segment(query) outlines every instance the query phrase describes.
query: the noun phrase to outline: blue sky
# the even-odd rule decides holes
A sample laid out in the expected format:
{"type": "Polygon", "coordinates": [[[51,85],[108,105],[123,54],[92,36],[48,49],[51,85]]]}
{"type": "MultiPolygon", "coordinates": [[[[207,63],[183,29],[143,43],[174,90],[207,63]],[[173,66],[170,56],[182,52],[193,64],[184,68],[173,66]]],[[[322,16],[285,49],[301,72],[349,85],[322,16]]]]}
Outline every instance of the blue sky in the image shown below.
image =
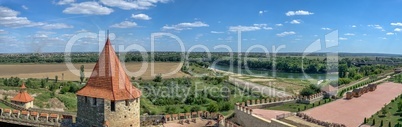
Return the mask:
{"type": "MultiPolygon", "coordinates": [[[[187,0],[95,0],[91,1],[73,0],[43,0],[32,2],[25,0],[18,0],[8,1],[0,0],[0,53],[39,52],[64,52],[68,41],[75,35],[82,33],[90,33],[97,34],[108,29],[113,37],[112,43],[126,47],[136,43],[148,51],[151,49],[151,34],[160,32],[173,34],[182,40],[186,51],[197,45],[204,45],[211,51],[228,51],[224,49],[213,49],[218,45],[227,45],[234,51],[238,51],[238,31],[241,31],[241,50],[246,51],[251,47],[264,46],[272,54],[272,47],[287,46],[278,52],[302,52],[317,39],[321,39],[322,45],[320,52],[349,52],[402,54],[400,39],[402,35],[402,0],[389,0],[385,1],[375,0],[368,1],[364,0],[334,0],[330,1],[314,0],[187,0]],[[335,47],[325,48],[325,41],[336,41],[340,43],[335,47]],[[324,38],[330,32],[338,32],[338,38],[324,38]]],[[[71,51],[99,51],[99,44],[104,45],[104,37],[87,37],[75,41],[71,51]]],[[[173,38],[165,37],[155,38],[155,51],[181,51],[179,45],[173,38]]],[[[258,48],[251,51],[263,51],[258,48]]],[[[196,51],[200,51],[199,47],[196,51]]]]}

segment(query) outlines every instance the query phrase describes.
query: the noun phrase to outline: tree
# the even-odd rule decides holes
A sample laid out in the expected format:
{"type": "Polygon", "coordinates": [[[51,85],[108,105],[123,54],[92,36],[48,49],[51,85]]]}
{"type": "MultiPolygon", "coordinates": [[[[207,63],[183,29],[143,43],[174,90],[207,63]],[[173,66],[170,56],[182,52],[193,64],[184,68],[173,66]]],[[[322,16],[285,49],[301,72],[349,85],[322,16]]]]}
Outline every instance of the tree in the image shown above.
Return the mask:
{"type": "Polygon", "coordinates": [[[373,119],[372,126],[376,125],[375,124],[375,119],[373,119]]]}
{"type": "Polygon", "coordinates": [[[132,75],[131,80],[134,81],[135,79],[134,75],[133,77],[132,75]]]}
{"type": "Polygon", "coordinates": [[[67,93],[70,89],[70,87],[68,86],[63,86],[61,90],[60,91],[61,94],[63,94],[67,93]]]}
{"type": "Polygon", "coordinates": [[[46,80],[45,79],[41,79],[40,85],[41,83],[41,88],[45,88],[46,86],[46,80]]]}
{"type": "Polygon", "coordinates": [[[166,107],[165,108],[165,112],[169,114],[173,114],[178,113],[177,111],[177,107],[173,106],[168,106],[166,107]]]}
{"type": "Polygon", "coordinates": [[[384,126],[383,125],[383,120],[381,120],[380,125],[380,127],[384,126]]]}
{"type": "Polygon", "coordinates": [[[59,82],[58,81],[58,76],[56,74],[55,79],[55,83],[59,82]]]}
{"type": "Polygon", "coordinates": [[[81,65],[80,70],[80,83],[81,85],[85,77],[84,70],[84,65],[81,65]]]}
{"type": "Polygon", "coordinates": [[[6,77],[3,81],[3,84],[6,86],[8,86],[8,79],[6,77]]]}
{"type": "Polygon", "coordinates": [[[385,116],[388,112],[387,107],[383,107],[381,110],[382,115],[385,116]]]}
{"type": "Polygon", "coordinates": [[[201,110],[201,107],[198,105],[196,105],[191,108],[191,112],[197,112],[201,110]]]}
{"type": "Polygon", "coordinates": [[[402,100],[397,103],[398,109],[398,111],[402,111],[402,100]]]}
{"type": "Polygon", "coordinates": [[[364,119],[364,122],[362,123],[366,124],[367,122],[366,116],[364,119]]]}
{"type": "Polygon", "coordinates": [[[207,107],[207,111],[212,112],[217,112],[219,108],[219,106],[215,103],[210,103],[207,107]]]}

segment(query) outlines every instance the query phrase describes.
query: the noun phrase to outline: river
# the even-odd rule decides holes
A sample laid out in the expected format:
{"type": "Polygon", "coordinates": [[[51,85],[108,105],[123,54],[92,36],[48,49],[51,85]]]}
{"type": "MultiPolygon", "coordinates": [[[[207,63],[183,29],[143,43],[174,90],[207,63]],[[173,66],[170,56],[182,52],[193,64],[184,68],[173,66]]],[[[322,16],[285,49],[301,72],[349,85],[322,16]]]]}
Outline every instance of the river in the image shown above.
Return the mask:
{"type": "Polygon", "coordinates": [[[225,71],[242,74],[249,75],[259,76],[274,77],[285,78],[304,79],[309,79],[324,80],[328,79],[332,80],[336,80],[338,79],[338,75],[336,74],[308,74],[304,75],[303,73],[291,73],[276,71],[275,77],[274,75],[274,71],[270,70],[261,70],[251,69],[247,71],[247,69],[240,69],[239,71],[237,67],[233,67],[233,68],[231,71],[229,66],[215,65],[210,67],[213,69],[217,69],[218,70],[225,71]]]}

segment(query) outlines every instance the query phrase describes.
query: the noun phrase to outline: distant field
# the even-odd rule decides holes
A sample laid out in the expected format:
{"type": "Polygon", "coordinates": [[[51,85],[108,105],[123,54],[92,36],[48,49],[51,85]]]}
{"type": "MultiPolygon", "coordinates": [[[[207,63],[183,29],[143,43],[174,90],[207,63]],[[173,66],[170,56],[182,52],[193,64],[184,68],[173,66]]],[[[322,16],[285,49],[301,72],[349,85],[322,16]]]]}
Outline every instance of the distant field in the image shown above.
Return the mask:
{"type": "MultiPolygon", "coordinates": [[[[79,81],[79,67],[84,64],[86,78],[89,77],[96,63],[77,63],[73,65],[78,69],[76,70],[71,70],[71,71],[67,68],[66,64],[0,64],[0,78],[8,78],[12,76],[16,77],[25,78],[44,78],[48,77],[53,80],[57,74],[59,80],[63,80],[79,81]],[[73,72],[77,73],[78,75],[75,75],[73,72]],[[63,73],[64,75],[64,80],[63,78],[63,73]]],[[[180,71],[180,67],[178,72],[173,73],[176,68],[182,66],[182,64],[177,62],[154,62],[154,74],[162,74],[162,78],[167,78],[182,77],[187,75],[180,71]],[[169,76],[163,75],[172,72],[173,74],[169,76]]],[[[148,63],[148,66],[145,72],[141,75],[136,74],[132,75],[129,74],[130,77],[133,76],[137,79],[140,77],[145,80],[154,78],[154,76],[151,76],[151,63],[148,63]]],[[[136,62],[130,62],[125,65],[128,71],[134,73],[138,71],[142,67],[142,63],[136,62]]]]}

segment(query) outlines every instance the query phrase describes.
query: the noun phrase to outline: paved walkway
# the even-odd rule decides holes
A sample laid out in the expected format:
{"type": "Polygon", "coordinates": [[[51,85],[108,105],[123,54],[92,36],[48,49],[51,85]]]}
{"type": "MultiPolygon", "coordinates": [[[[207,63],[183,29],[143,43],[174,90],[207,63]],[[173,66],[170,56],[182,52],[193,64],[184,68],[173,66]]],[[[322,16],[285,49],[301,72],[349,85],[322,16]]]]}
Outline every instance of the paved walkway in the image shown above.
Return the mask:
{"type": "Polygon", "coordinates": [[[257,109],[253,109],[253,113],[252,111],[253,114],[261,117],[267,120],[272,120],[270,119],[275,118],[275,120],[277,115],[278,115],[290,113],[291,112],[285,111],[273,110],[257,109]]]}
{"type": "Polygon", "coordinates": [[[363,121],[365,117],[368,118],[373,114],[380,110],[384,105],[389,103],[393,99],[398,96],[402,93],[402,84],[396,83],[388,82],[377,86],[377,88],[375,91],[366,93],[362,95],[362,96],[358,98],[354,98],[350,100],[343,99],[339,99],[333,102],[302,112],[310,116],[324,121],[344,124],[349,127],[356,127],[360,125],[363,121]]]}

